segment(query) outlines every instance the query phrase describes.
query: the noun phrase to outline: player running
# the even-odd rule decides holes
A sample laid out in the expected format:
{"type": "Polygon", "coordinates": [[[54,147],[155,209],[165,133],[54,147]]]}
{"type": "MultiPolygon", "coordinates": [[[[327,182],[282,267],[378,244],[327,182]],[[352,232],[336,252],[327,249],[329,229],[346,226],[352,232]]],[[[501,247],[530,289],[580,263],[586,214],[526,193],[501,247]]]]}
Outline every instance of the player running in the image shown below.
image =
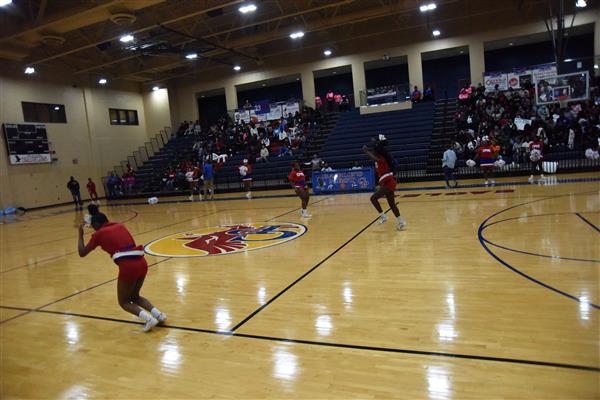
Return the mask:
{"type": "Polygon", "coordinates": [[[307,206],[309,202],[309,191],[304,172],[300,168],[300,164],[294,161],[292,170],[288,176],[288,180],[290,181],[293,188],[298,196],[301,200],[301,217],[307,218],[311,217],[307,210],[307,206]]]}
{"type": "Polygon", "coordinates": [[[379,189],[372,195],[370,199],[373,205],[380,215],[380,224],[384,223],[389,219],[383,211],[379,203],[379,199],[383,197],[387,199],[390,208],[394,214],[397,220],[396,230],[403,230],[406,226],[406,222],[402,217],[395,203],[394,193],[396,188],[396,180],[392,169],[393,163],[392,158],[385,148],[387,144],[387,140],[384,135],[380,134],[377,139],[373,151],[369,150],[367,146],[363,146],[363,150],[369,157],[375,161],[375,166],[378,178],[379,189]]]}

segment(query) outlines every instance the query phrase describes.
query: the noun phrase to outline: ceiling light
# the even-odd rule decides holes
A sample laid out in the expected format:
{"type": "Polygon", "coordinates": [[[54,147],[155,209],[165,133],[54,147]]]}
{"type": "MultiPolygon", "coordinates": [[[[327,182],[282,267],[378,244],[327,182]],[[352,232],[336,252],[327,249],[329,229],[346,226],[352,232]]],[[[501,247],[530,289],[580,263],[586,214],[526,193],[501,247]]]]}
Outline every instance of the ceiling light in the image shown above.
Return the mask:
{"type": "Polygon", "coordinates": [[[56,111],[60,110],[60,107],[59,106],[55,106],[54,109],[56,111]]]}
{"type": "Polygon", "coordinates": [[[331,73],[335,75],[335,74],[338,72],[334,71],[331,73]]]}
{"type": "Polygon", "coordinates": [[[263,83],[261,86],[264,87],[266,87],[266,84],[263,83]]]}
{"type": "Polygon", "coordinates": [[[248,4],[240,6],[238,10],[243,14],[250,13],[248,12],[253,12],[257,10],[257,6],[253,4],[248,4]]]}
{"type": "Polygon", "coordinates": [[[330,56],[332,53],[333,52],[329,49],[325,49],[327,50],[324,50],[323,54],[326,56],[330,56]]]}
{"type": "Polygon", "coordinates": [[[30,66],[29,66],[25,68],[24,73],[27,74],[31,74],[35,73],[35,68],[30,66]]]}
{"type": "Polygon", "coordinates": [[[431,11],[437,8],[436,4],[435,3],[431,3],[429,4],[425,4],[420,6],[419,8],[421,12],[424,12],[431,11]]]}
{"type": "Polygon", "coordinates": [[[599,68],[598,64],[594,64],[594,69],[599,69],[599,68]]]}
{"type": "Polygon", "coordinates": [[[509,46],[513,46],[514,44],[515,43],[511,42],[510,41],[509,46]]]}
{"type": "Polygon", "coordinates": [[[576,0],[576,2],[575,4],[577,8],[583,8],[587,6],[587,1],[585,0],[576,0]]]}
{"type": "Polygon", "coordinates": [[[436,29],[435,31],[434,29],[432,33],[434,37],[436,37],[440,35],[441,33],[440,31],[436,29]]]}
{"type": "Polygon", "coordinates": [[[296,31],[298,32],[294,32],[289,35],[291,39],[298,39],[303,37],[304,36],[304,32],[302,31],[296,31]]]}
{"type": "Polygon", "coordinates": [[[241,70],[241,66],[237,65],[236,65],[232,68],[236,71],[240,71],[241,70]]]}
{"type": "Polygon", "coordinates": [[[153,86],[152,89],[153,91],[157,91],[161,88],[158,86],[153,86]]]}
{"type": "Polygon", "coordinates": [[[126,35],[121,36],[119,40],[123,43],[128,43],[133,41],[134,40],[134,36],[130,34],[126,34],[126,35]]]}
{"type": "Polygon", "coordinates": [[[193,60],[191,59],[196,59],[198,56],[198,54],[196,53],[190,53],[184,56],[186,57],[184,58],[188,59],[193,60]]]}
{"type": "Polygon", "coordinates": [[[564,58],[564,62],[571,62],[574,60],[570,58],[566,58],[565,60],[564,58]]]}
{"type": "Polygon", "coordinates": [[[12,4],[12,0],[0,0],[0,7],[2,7],[12,4]]]}
{"type": "Polygon", "coordinates": [[[100,78],[98,81],[99,84],[103,85],[107,83],[108,82],[106,78],[100,78]]]}

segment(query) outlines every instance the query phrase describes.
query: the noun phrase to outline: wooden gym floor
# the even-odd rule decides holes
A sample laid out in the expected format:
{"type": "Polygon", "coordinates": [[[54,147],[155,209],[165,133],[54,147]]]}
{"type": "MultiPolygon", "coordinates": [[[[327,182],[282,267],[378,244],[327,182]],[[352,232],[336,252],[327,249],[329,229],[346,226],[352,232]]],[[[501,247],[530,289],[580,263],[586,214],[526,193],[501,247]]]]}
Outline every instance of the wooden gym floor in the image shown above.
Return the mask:
{"type": "MultiPolygon", "coordinates": [[[[147,256],[150,267],[143,293],[169,316],[168,324],[144,335],[137,320],[120,309],[116,300],[116,267],[100,248],[83,260],[76,254],[76,225],[83,216],[66,207],[35,211],[1,224],[0,397],[7,398],[405,398],[409,399],[482,398],[600,398],[600,363],[599,356],[600,180],[596,174],[555,176],[545,185],[528,185],[525,178],[500,179],[494,188],[481,187],[481,181],[462,182],[473,185],[451,190],[439,189],[439,183],[400,184],[396,199],[409,227],[403,232],[395,232],[393,220],[379,226],[367,194],[312,197],[309,209],[314,218],[302,221],[298,212],[299,200],[290,196],[204,202],[162,202],[157,205],[131,204],[102,208],[112,220],[124,221],[140,244],[178,232],[238,223],[261,222],[304,224],[308,230],[302,237],[259,250],[220,256],[181,258],[147,256]]],[[[267,194],[288,195],[290,190],[267,194]]]]}

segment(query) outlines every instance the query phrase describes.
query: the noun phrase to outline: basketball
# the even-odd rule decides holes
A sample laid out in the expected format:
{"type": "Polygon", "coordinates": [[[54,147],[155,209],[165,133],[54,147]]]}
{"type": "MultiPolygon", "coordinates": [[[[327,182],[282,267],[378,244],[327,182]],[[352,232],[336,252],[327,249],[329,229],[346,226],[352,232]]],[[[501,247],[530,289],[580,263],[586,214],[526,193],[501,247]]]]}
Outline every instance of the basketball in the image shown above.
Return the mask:
{"type": "Polygon", "coordinates": [[[151,197],[148,199],[148,203],[151,205],[157,204],[158,202],[158,198],[156,197],[151,197]]]}

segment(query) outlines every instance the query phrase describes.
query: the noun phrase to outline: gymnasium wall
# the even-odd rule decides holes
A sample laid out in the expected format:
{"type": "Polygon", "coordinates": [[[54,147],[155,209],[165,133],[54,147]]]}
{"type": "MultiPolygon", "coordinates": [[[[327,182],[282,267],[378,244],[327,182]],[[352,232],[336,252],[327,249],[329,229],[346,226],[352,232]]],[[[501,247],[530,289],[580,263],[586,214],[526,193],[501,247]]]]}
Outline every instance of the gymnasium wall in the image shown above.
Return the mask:
{"type": "Polygon", "coordinates": [[[103,193],[100,178],[113,166],[117,165],[158,131],[159,127],[171,126],[168,93],[142,93],[104,88],[85,88],[59,84],[46,83],[42,81],[0,77],[0,123],[24,123],[21,101],[60,104],[65,105],[67,124],[46,123],[48,135],[58,161],[48,164],[23,165],[15,166],[9,164],[4,137],[0,142],[0,207],[19,206],[29,208],[68,202],[72,198],[65,184],[72,174],[80,183],[83,197],[87,198],[85,183],[90,176],[97,184],[101,197],[103,193]],[[108,108],[134,109],[138,111],[139,126],[122,126],[110,125],[108,108]]]}

